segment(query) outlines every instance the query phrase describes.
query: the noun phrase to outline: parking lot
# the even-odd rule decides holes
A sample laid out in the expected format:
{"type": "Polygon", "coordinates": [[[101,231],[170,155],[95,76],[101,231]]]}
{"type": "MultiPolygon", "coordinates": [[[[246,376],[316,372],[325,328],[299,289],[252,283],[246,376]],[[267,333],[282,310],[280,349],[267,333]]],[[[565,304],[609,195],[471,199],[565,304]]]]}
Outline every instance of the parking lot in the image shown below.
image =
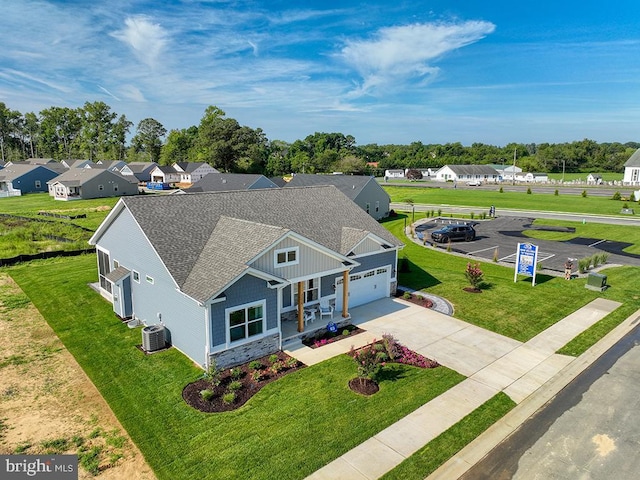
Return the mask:
{"type": "Polygon", "coordinates": [[[495,219],[485,220],[465,220],[453,218],[425,219],[415,223],[418,237],[424,236],[429,244],[443,249],[447,249],[448,244],[433,243],[430,233],[445,224],[454,223],[475,223],[476,239],[469,242],[461,241],[451,242],[451,251],[487,260],[493,260],[495,255],[499,262],[515,263],[517,243],[532,243],[538,246],[538,263],[545,269],[562,272],[568,258],[574,259],[574,270],[577,269],[577,263],[579,259],[589,257],[597,253],[605,252],[609,254],[608,263],[614,264],[640,266],[640,255],[626,254],[621,250],[630,244],[602,239],[576,238],[565,242],[532,239],[522,235],[524,230],[549,228],[533,226],[534,218],[500,217],[495,219]]]}

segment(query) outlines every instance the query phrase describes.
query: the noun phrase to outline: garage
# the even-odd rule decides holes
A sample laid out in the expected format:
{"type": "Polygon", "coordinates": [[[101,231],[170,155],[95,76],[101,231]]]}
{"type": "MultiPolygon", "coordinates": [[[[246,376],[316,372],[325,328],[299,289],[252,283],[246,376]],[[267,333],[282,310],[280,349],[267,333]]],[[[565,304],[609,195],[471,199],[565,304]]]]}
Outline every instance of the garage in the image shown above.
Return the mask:
{"type": "MultiPolygon", "coordinates": [[[[351,308],[359,306],[390,295],[390,278],[391,266],[386,266],[362,272],[352,273],[349,278],[349,298],[348,307],[351,308]]],[[[342,310],[342,277],[336,278],[336,299],[335,306],[336,310],[342,310]]]]}

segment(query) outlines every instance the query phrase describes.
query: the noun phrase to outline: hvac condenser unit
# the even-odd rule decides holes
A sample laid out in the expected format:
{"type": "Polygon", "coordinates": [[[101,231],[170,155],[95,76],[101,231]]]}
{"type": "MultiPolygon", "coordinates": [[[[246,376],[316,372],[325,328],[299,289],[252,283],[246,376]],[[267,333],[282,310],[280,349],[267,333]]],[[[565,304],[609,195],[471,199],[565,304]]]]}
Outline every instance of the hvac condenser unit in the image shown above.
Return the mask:
{"type": "Polygon", "coordinates": [[[164,326],[160,325],[151,325],[143,328],[142,331],[142,344],[143,350],[147,352],[151,352],[165,348],[165,330],[164,326]]]}

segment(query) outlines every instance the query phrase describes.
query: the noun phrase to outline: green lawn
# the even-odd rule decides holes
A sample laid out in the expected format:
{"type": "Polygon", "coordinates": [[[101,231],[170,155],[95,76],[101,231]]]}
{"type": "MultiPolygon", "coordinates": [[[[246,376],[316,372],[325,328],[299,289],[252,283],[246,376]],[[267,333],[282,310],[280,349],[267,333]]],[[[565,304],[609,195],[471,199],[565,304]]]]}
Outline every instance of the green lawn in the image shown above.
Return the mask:
{"type": "MultiPolygon", "coordinates": [[[[440,205],[450,205],[480,207],[478,212],[487,211],[492,204],[498,209],[503,208],[520,209],[536,211],[546,211],[580,213],[586,213],[617,216],[625,202],[602,197],[583,197],[576,195],[530,194],[523,192],[507,192],[499,193],[499,186],[495,186],[495,190],[451,189],[408,187],[390,186],[392,187],[383,187],[391,197],[392,202],[402,203],[410,199],[417,204],[440,205]]],[[[628,188],[622,190],[627,193],[628,188]]],[[[531,187],[535,190],[535,186],[531,187]]]]}
{"type": "Polygon", "coordinates": [[[600,172],[602,173],[594,172],[568,173],[563,174],[560,172],[558,173],[549,173],[548,176],[549,179],[560,181],[564,178],[564,181],[572,181],[577,180],[585,182],[589,174],[592,173],[596,175],[600,175],[605,182],[612,181],[623,181],[624,173],[610,172],[600,172]]]}
{"type": "Polygon", "coordinates": [[[141,342],[140,329],[129,329],[115,317],[109,304],[86,285],[96,279],[96,255],[85,255],[79,257],[42,261],[13,267],[7,270],[33,302],[100,391],[160,479],[240,478],[263,479],[294,479],[303,478],[458,383],[465,377],[443,367],[427,370],[401,365],[389,365],[380,383],[380,392],[368,398],[353,393],[346,385],[356,374],[354,361],[344,355],[301,370],[267,386],[239,410],[221,414],[205,414],[188,407],[181,397],[182,387],[200,376],[201,371],[175,349],[145,357],[135,346],[141,342]]]}
{"type": "MultiPolygon", "coordinates": [[[[455,317],[520,341],[526,341],[566,316],[599,296],[626,303],[607,317],[612,317],[614,326],[640,307],[635,280],[640,272],[638,267],[625,267],[609,268],[604,271],[608,276],[608,282],[612,287],[602,293],[594,292],[585,288],[585,279],[578,279],[567,282],[563,278],[547,276],[538,274],[536,286],[532,288],[530,278],[520,276],[514,284],[514,269],[487,262],[481,264],[485,281],[482,294],[470,294],[462,290],[468,284],[463,273],[469,259],[413,243],[403,235],[404,214],[383,223],[389,230],[406,244],[399,256],[409,259],[410,273],[399,272],[399,284],[441,296],[452,302],[455,308],[455,317]]],[[[593,338],[577,348],[584,349],[593,343],[593,338]]]]}
{"type": "Polygon", "coordinates": [[[590,223],[574,222],[546,219],[536,219],[534,225],[563,226],[575,228],[575,233],[537,230],[527,230],[522,233],[531,238],[558,241],[566,241],[577,237],[581,237],[623,242],[632,244],[623,251],[634,254],[640,254],[640,229],[636,226],[613,225],[597,223],[590,223]]]}

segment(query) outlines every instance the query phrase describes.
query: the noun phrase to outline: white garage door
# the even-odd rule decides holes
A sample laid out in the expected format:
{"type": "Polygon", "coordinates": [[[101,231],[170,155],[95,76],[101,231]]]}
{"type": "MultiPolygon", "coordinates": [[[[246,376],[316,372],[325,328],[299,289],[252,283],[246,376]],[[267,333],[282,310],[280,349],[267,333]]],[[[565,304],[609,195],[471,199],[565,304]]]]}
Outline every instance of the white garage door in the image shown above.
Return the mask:
{"type": "MultiPolygon", "coordinates": [[[[389,296],[389,283],[391,268],[388,266],[350,275],[349,286],[349,298],[348,307],[351,308],[382,298],[389,296]]],[[[342,308],[342,277],[336,279],[336,296],[335,307],[339,312],[342,308]]]]}

